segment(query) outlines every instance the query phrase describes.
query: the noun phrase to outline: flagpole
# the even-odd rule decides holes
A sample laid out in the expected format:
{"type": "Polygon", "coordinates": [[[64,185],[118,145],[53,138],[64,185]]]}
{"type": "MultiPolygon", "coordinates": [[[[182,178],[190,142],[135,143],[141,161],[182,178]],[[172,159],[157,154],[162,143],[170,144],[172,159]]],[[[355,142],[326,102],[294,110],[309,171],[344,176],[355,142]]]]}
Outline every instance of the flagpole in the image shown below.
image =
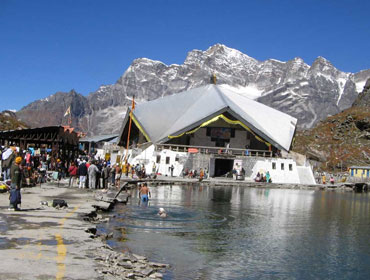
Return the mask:
{"type": "Polygon", "coordinates": [[[68,126],[70,126],[72,122],[71,113],[71,104],[67,109],[64,115],[64,117],[68,116],[67,123],[68,126]]]}
{"type": "Polygon", "coordinates": [[[130,135],[131,131],[132,119],[132,113],[135,107],[134,100],[135,95],[134,97],[133,95],[132,104],[132,105],[129,117],[129,124],[127,140],[126,151],[125,160],[124,160],[126,165],[127,164],[127,160],[129,145],[130,135]]]}

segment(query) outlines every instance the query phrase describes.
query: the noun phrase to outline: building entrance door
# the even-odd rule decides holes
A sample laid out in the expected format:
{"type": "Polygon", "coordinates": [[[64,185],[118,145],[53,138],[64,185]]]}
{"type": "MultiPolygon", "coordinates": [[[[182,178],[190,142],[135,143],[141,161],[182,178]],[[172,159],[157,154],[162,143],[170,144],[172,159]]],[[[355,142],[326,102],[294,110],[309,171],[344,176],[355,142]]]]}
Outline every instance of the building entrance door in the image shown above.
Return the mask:
{"type": "Polygon", "coordinates": [[[217,159],[216,157],[215,162],[214,177],[218,177],[223,176],[229,172],[232,171],[233,167],[233,164],[234,160],[232,159],[217,159]]]}

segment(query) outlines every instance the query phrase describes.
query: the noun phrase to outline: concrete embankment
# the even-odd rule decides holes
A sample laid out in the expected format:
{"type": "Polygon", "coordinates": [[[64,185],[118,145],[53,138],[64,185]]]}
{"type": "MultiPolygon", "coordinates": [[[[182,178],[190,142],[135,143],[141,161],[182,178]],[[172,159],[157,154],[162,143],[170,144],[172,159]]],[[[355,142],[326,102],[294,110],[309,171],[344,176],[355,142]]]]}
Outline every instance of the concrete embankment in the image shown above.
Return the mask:
{"type": "MultiPolygon", "coordinates": [[[[212,186],[232,186],[249,187],[260,188],[283,189],[298,189],[317,190],[340,191],[367,191],[370,184],[364,183],[351,183],[321,184],[284,184],[276,183],[256,182],[244,180],[235,180],[231,178],[212,178],[200,181],[199,179],[176,177],[172,177],[160,176],[154,180],[142,180],[148,182],[152,184],[158,184],[156,185],[165,184],[200,184],[212,186]]],[[[130,180],[126,180],[127,182],[132,181],[130,180]]]]}
{"type": "Polygon", "coordinates": [[[96,192],[71,188],[58,187],[51,184],[46,184],[41,187],[26,188],[22,189],[22,211],[13,212],[8,210],[8,193],[0,193],[0,248],[2,259],[0,263],[0,279],[122,279],[162,279],[161,272],[167,265],[150,262],[144,257],[127,252],[115,252],[104,243],[107,236],[97,236],[95,227],[92,223],[109,222],[100,220],[100,216],[93,205],[104,205],[102,201],[96,202],[96,192]],[[45,205],[40,205],[40,201],[51,201],[56,198],[65,200],[68,204],[67,208],[56,208],[45,205]]]}

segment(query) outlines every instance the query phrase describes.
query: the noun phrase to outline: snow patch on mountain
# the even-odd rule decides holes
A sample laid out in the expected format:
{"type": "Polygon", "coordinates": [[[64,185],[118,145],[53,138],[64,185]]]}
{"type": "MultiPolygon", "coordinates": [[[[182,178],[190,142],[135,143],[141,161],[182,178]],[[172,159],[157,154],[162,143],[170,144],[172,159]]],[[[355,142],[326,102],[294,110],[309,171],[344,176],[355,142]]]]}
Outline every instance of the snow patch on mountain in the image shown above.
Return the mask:
{"type": "Polygon", "coordinates": [[[339,103],[342,97],[345,87],[346,84],[348,79],[349,74],[345,77],[343,77],[337,78],[337,81],[339,89],[339,93],[338,98],[336,104],[339,105],[339,103]]]}
{"type": "Polygon", "coordinates": [[[237,93],[247,97],[254,100],[262,96],[263,90],[258,89],[256,85],[249,85],[244,87],[240,86],[234,87],[227,84],[223,84],[219,86],[227,90],[231,90],[237,93]]]}
{"type": "Polygon", "coordinates": [[[363,90],[366,83],[366,80],[362,80],[364,81],[360,81],[356,83],[355,82],[356,88],[356,90],[359,94],[359,92],[363,92],[361,91],[363,90]]]}

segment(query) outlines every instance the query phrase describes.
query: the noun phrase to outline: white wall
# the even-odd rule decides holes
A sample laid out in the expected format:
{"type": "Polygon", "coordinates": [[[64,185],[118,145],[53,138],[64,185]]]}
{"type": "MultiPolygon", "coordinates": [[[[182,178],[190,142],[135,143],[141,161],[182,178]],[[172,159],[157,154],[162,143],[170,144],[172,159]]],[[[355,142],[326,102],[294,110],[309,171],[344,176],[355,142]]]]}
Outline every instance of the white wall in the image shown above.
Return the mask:
{"type": "Polygon", "coordinates": [[[163,175],[170,176],[171,173],[169,168],[172,164],[174,167],[173,176],[180,176],[183,168],[183,164],[188,156],[188,154],[183,152],[178,152],[167,150],[163,150],[160,152],[154,152],[154,145],[150,145],[146,150],[142,151],[139,155],[134,158],[129,158],[129,163],[133,165],[138,164],[136,163],[142,164],[144,163],[147,175],[152,173],[153,162],[155,163],[157,171],[163,175]],[[159,164],[156,162],[157,158],[157,155],[161,155],[159,164]],[[169,157],[169,164],[166,163],[166,158],[169,157]],[[176,156],[180,160],[176,162],[176,156]]]}
{"type": "MultiPolygon", "coordinates": [[[[158,172],[164,175],[170,176],[170,172],[169,168],[173,163],[174,169],[173,176],[180,176],[185,162],[188,157],[188,153],[167,150],[163,150],[160,152],[154,152],[154,145],[151,145],[137,156],[129,159],[129,164],[144,163],[147,175],[152,173],[153,162],[155,162],[158,172]],[[159,164],[156,161],[157,155],[161,156],[159,164]],[[166,163],[166,158],[169,157],[169,163],[166,163]],[[180,159],[176,162],[176,157],[180,159]]],[[[266,171],[269,171],[273,183],[286,183],[299,184],[300,180],[296,163],[293,159],[273,158],[257,158],[257,159],[252,169],[252,174],[250,179],[254,179],[258,172],[266,174],[266,171]],[[276,169],[272,169],[272,163],[276,163],[276,169]],[[289,170],[289,164],[292,164],[292,170],[289,170]],[[282,162],[284,165],[284,170],[281,169],[282,162]]]]}
{"type": "Polygon", "coordinates": [[[296,164],[293,159],[273,158],[262,158],[257,160],[256,164],[254,165],[252,174],[251,178],[254,179],[258,172],[266,174],[267,170],[270,173],[271,179],[273,183],[288,183],[299,184],[300,181],[296,164]],[[276,169],[272,169],[272,163],[276,163],[276,169]],[[292,166],[292,171],[289,170],[289,164],[293,165],[292,166]],[[284,170],[281,169],[281,164],[284,164],[284,170]]]}

